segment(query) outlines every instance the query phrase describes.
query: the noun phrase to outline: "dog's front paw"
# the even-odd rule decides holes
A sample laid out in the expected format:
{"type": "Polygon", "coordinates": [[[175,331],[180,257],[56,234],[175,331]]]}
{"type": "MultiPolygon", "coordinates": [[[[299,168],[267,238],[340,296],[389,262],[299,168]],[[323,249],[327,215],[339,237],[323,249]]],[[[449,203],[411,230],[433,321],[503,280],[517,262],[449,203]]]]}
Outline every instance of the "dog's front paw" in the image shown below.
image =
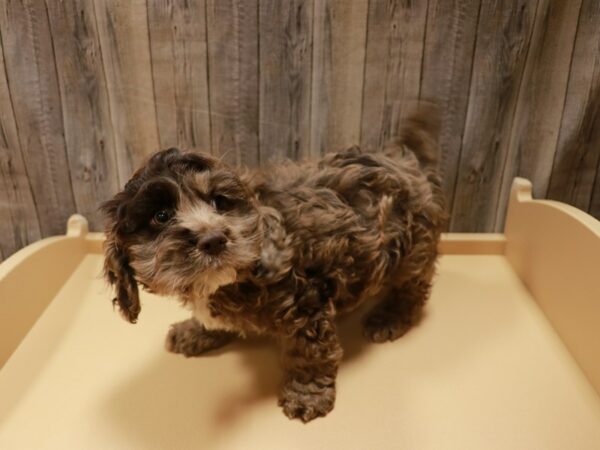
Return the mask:
{"type": "Polygon", "coordinates": [[[168,333],[165,342],[165,347],[169,352],[182,354],[187,357],[198,356],[208,351],[219,348],[233,340],[236,334],[230,332],[218,330],[207,330],[195,319],[189,319],[185,321],[173,324],[168,333]]]}
{"type": "Polygon", "coordinates": [[[313,382],[307,383],[301,383],[295,380],[291,380],[285,383],[280,393],[278,404],[282,407],[284,414],[290,419],[299,419],[306,423],[318,417],[323,417],[329,413],[334,407],[336,392],[334,386],[328,386],[322,387],[313,382]]]}

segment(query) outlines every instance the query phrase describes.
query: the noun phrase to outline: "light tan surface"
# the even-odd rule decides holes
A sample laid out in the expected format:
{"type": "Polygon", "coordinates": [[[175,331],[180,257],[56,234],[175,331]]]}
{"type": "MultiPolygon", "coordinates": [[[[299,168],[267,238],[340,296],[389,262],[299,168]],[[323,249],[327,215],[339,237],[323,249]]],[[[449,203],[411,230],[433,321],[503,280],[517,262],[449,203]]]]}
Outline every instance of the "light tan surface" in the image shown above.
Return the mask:
{"type": "Polygon", "coordinates": [[[69,230],[67,236],[48,238],[28,246],[15,254],[0,266],[0,368],[25,336],[41,313],[52,300],[64,283],[67,278],[75,269],[88,250],[89,246],[95,239],[86,239],[87,223],[83,217],[75,215],[69,219],[69,230]]]}
{"type": "Polygon", "coordinates": [[[600,387],[600,222],[576,208],[557,202],[531,199],[532,185],[525,179],[516,179],[513,187],[506,227],[507,246],[506,257],[535,299],[599,393],[600,387]]]}
{"type": "MultiPolygon", "coordinates": [[[[437,281],[423,323],[397,342],[380,345],[369,344],[360,337],[359,313],[342,322],[340,329],[346,355],[339,377],[337,406],[329,416],[306,425],[286,419],[275,404],[280,373],[276,348],[264,340],[238,343],[210,356],[188,359],[164,352],[163,340],[169,324],[188,316],[175,302],[146,295],[138,325],[126,324],[110,306],[110,294],[101,279],[100,235],[86,233],[84,220],[77,218],[71,222],[69,236],[43,241],[27,248],[0,265],[0,290],[1,350],[10,353],[14,349],[4,340],[5,330],[29,328],[36,315],[41,316],[0,371],[0,449],[339,449],[600,449],[600,399],[561,340],[572,327],[567,322],[551,320],[560,332],[556,333],[537,304],[551,312],[558,306],[546,302],[547,286],[560,285],[561,281],[547,280],[527,268],[528,233],[540,233],[514,221],[533,213],[514,197],[506,235],[445,235],[437,281]],[[535,301],[518,278],[517,273],[542,296],[535,301]],[[57,286],[54,292],[39,287],[57,286]]],[[[597,347],[596,341],[567,344],[584,369],[592,352],[579,351],[597,347]]],[[[562,306],[573,321],[578,313],[590,314],[594,309],[570,307],[581,299],[575,296],[562,306]]],[[[562,206],[550,205],[559,216],[544,216],[544,222],[564,220],[562,206]]],[[[561,230],[544,223],[544,227],[567,240],[561,230]]],[[[588,227],[598,224],[587,217],[576,217],[588,227]]],[[[581,317],[582,328],[600,319],[581,317]]],[[[545,258],[558,259],[551,251],[545,258]]],[[[588,304],[599,300],[586,296],[588,304]]]]}
{"type": "Polygon", "coordinates": [[[162,340],[169,324],[187,315],[172,302],[147,296],[138,326],[127,325],[111,308],[106,290],[98,276],[101,266],[101,255],[87,255],[0,374],[0,449],[80,448],[91,449],[173,448],[264,449],[328,448],[491,449],[597,449],[600,442],[600,401],[502,256],[445,256],[440,265],[440,275],[423,324],[397,342],[384,345],[365,344],[352,324],[343,330],[347,358],[340,371],[337,406],[331,415],[307,426],[287,420],[277,408],[275,394],[280,374],[275,350],[266,343],[250,343],[234,346],[215,356],[187,360],[163,351],[162,340]]]}

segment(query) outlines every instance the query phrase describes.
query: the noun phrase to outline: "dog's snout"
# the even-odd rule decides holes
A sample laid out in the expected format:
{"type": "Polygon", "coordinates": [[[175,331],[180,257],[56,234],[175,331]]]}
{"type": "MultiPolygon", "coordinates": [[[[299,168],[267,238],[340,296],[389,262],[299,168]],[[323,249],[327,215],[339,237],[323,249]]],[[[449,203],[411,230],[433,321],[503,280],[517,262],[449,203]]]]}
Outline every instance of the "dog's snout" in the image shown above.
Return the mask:
{"type": "Polygon", "coordinates": [[[227,238],[223,232],[217,231],[207,233],[199,239],[198,244],[199,248],[204,252],[210,255],[217,255],[224,251],[228,242],[227,238]]]}

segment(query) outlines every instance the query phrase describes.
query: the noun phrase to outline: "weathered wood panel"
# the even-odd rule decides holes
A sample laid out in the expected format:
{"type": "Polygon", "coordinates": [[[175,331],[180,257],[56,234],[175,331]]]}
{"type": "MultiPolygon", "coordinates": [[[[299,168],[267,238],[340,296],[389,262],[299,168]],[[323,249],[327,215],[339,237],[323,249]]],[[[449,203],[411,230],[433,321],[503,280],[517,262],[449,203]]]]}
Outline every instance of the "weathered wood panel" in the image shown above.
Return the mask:
{"type": "Polygon", "coordinates": [[[496,213],[495,230],[499,231],[503,229],[510,190],[514,177],[521,176],[532,180],[535,198],[542,198],[546,196],[556,149],[566,92],[581,1],[556,2],[551,0],[540,0],[530,48],[525,67],[514,118],[508,153],[505,161],[498,208],[496,213]]]}
{"type": "MultiPolygon", "coordinates": [[[[600,220],[600,162],[599,162],[596,169],[596,173],[594,181],[592,196],[588,211],[595,217],[600,220]]],[[[594,133],[590,141],[589,145],[596,148],[596,152],[600,147],[600,139],[598,133],[600,129],[600,121],[598,118],[600,115],[598,111],[598,104],[600,101],[600,88],[598,85],[595,87],[594,98],[589,100],[595,103],[596,113],[594,129],[594,133]]],[[[590,110],[594,110],[594,108],[590,108],[590,110]]]]}
{"type": "Polygon", "coordinates": [[[588,210],[591,201],[594,181],[600,156],[600,2],[585,0],[582,3],[567,91],[556,155],[548,192],[549,198],[564,201],[584,210],[588,210]]]}
{"type": "Polygon", "coordinates": [[[489,231],[502,228],[510,183],[516,174],[533,180],[536,197],[550,196],[600,215],[600,6],[596,0],[555,1],[551,0],[290,0],[122,0],[89,2],[82,0],[6,0],[0,4],[0,94],[0,254],[4,257],[41,236],[63,232],[67,216],[76,211],[84,213],[98,230],[97,203],[111,196],[145,158],[160,148],[174,146],[200,148],[235,164],[255,166],[273,159],[315,157],[359,142],[366,149],[376,148],[397,132],[400,120],[418,98],[439,103],[442,115],[441,143],[444,186],[453,213],[451,223],[452,230],[489,231]]]}
{"type": "Polygon", "coordinates": [[[161,148],[177,147],[184,148],[196,148],[210,153],[211,144],[208,95],[206,25],[205,17],[206,7],[204,0],[167,0],[148,2],[148,17],[151,51],[152,69],[158,126],[161,148]]]}
{"type": "Polygon", "coordinates": [[[258,132],[259,128],[258,71],[258,0],[207,0],[207,21],[209,72],[210,87],[209,91],[212,152],[231,164],[242,164],[255,167],[259,162],[259,151],[258,132]]]}
{"type": "Polygon", "coordinates": [[[494,227],[496,207],[498,207],[502,168],[507,155],[513,115],[533,26],[537,1],[519,0],[483,0],[480,13],[467,115],[450,229],[456,230],[489,231],[494,227]]]}
{"type": "Polygon", "coordinates": [[[100,42],[115,138],[115,144],[120,184],[125,183],[132,173],[149,155],[160,149],[155,110],[147,19],[146,0],[115,0],[110,2],[102,1],[94,2],[97,26],[100,42]]]}
{"type": "Polygon", "coordinates": [[[71,183],[64,136],[60,96],[48,17],[44,2],[29,0],[4,2],[0,8],[0,25],[8,83],[10,87],[20,144],[40,222],[41,231],[43,236],[62,233],[69,215],[76,210],[71,183]]]}
{"type": "Polygon", "coordinates": [[[443,187],[447,200],[448,208],[452,209],[466,115],[476,33],[481,0],[429,0],[428,9],[420,97],[439,105],[441,114],[440,145],[442,153],[441,166],[443,173],[443,187]]]}
{"type": "Polygon", "coordinates": [[[361,146],[372,149],[378,148],[396,134],[403,115],[410,109],[410,105],[419,98],[422,60],[427,9],[427,1],[388,0],[390,1],[373,1],[369,2],[366,56],[361,133],[361,146]]]}
{"type": "Polygon", "coordinates": [[[260,0],[259,5],[259,54],[260,58],[259,93],[259,131],[261,151],[261,161],[280,160],[284,158],[301,159],[310,155],[310,119],[312,48],[312,20],[313,4],[312,0],[292,0],[285,2],[277,0],[260,0]]]}
{"type": "Polygon", "coordinates": [[[311,132],[310,155],[316,158],[326,152],[335,151],[360,143],[360,130],[367,27],[368,0],[357,0],[350,2],[343,0],[315,0],[314,6],[311,120],[311,132]]]}
{"type": "Polygon", "coordinates": [[[9,255],[31,242],[35,241],[41,237],[39,222],[32,195],[30,184],[23,160],[14,117],[13,104],[7,81],[2,46],[0,40],[0,262],[4,254],[9,255]]]}
{"type": "Polygon", "coordinates": [[[54,2],[48,2],[48,11],[53,39],[58,80],[60,89],[69,167],[77,211],[87,218],[92,228],[101,229],[102,219],[98,209],[100,202],[106,199],[107,193],[116,192],[119,186],[113,131],[103,67],[93,5],[85,0],[65,0],[54,2]]]}

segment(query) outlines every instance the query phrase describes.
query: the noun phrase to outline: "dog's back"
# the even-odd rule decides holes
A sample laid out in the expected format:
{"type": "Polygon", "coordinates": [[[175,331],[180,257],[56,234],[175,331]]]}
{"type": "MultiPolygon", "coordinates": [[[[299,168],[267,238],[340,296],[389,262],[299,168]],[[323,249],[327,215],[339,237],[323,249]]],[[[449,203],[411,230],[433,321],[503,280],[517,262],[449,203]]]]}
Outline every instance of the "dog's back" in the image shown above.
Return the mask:
{"type": "MultiPolygon", "coordinates": [[[[356,146],[337,153],[330,153],[317,163],[284,166],[284,176],[275,168],[264,173],[264,181],[257,189],[261,203],[278,211],[294,249],[290,267],[301,274],[307,267],[309,276],[323,278],[323,284],[335,286],[335,303],[338,311],[353,309],[364,299],[374,296],[390,286],[401,286],[411,279],[422,275],[424,280],[431,280],[440,232],[447,222],[438,168],[437,120],[429,108],[420,108],[403,122],[399,136],[379,151],[365,152],[356,146]]],[[[424,292],[418,295],[423,298],[429,295],[424,292]]],[[[429,286],[429,281],[423,281],[422,286],[429,286]]]]}
{"type": "Polygon", "coordinates": [[[365,150],[355,146],[340,152],[326,155],[318,166],[319,170],[314,172],[315,184],[332,188],[347,200],[349,204],[360,208],[361,198],[366,194],[374,201],[383,196],[391,196],[402,211],[421,212],[431,219],[433,228],[444,228],[446,224],[445,199],[441,187],[439,134],[440,126],[439,113],[433,105],[421,104],[401,123],[398,135],[390,139],[381,149],[365,150]],[[344,169],[336,174],[329,172],[329,168],[344,169]]]}

